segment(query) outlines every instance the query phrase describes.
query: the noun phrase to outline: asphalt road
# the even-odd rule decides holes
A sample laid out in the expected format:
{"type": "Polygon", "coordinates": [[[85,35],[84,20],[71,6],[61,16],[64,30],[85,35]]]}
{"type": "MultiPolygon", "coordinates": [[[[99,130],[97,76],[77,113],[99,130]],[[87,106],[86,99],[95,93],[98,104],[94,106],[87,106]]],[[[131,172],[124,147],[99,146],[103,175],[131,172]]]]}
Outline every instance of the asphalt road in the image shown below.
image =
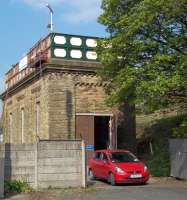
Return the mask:
{"type": "Polygon", "coordinates": [[[151,182],[147,185],[129,185],[111,186],[103,182],[96,181],[91,184],[89,188],[85,190],[79,189],[56,190],[39,192],[35,193],[17,195],[7,198],[7,200],[187,200],[187,184],[179,181],[161,181],[151,182]]]}
{"type": "Polygon", "coordinates": [[[183,187],[182,185],[170,184],[171,185],[155,183],[141,186],[134,185],[128,186],[116,186],[114,187],[108,186],[105,188],[101,188],[97,191],[93,192],[89,192],[84,194],[75,194],[64,196],[66,200],[73,200],[71,199],[78,200],[129,200],[187,200],[187,187],[183,187]]]}

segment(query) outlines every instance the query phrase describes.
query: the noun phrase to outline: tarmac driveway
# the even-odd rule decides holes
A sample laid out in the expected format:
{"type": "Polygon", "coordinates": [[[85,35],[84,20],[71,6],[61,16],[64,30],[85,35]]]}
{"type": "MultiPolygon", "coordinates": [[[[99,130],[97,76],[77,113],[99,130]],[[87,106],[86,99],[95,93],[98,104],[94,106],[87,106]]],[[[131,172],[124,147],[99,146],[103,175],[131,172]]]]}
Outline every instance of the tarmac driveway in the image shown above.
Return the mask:
{"type": "Polygon", "coordinates": [[[146,200],[187,200],[187,182],[178,181],[173,179],[151,179],[149,185],[129,185],[111,186],[104,182],[97,181],[91,182],[89,188],[85,190],[83,189],[68,189],[54,190],[39,192],[28,194],[23,194],[7,198],[7,200],[89,200],[146,200]]]}

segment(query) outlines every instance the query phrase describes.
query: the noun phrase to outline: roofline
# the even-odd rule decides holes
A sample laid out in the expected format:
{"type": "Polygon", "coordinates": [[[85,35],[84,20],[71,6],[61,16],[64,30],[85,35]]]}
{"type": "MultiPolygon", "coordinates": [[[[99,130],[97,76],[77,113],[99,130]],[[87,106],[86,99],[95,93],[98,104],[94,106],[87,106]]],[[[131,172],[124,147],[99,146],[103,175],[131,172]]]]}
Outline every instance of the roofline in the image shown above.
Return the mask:
{"type": "Polygon", "coordinates": [[[72,34],[64,33],[54,32],[49,34],[56,34],[68,36],[73,36],[78,37],[76,36],[81,37],[87,37],[93,39],[91,38],[96,39],[103,39],[105,38],[96,36],[84,35],[80,35],[72,34]]]}
{"type": "Polygon", "coordinates": [[[40,74],[46,72],[58,71],[65,72],[70,72],[70,73],[74,72],[89,73],[96,74],[97,67],[95,66],[99,65],[99,62],[93,63],[92,61],[90,64],[94,66],[87,69],[85,63],[89,63],[87,61],[76,61],[76,65],[74,65],[74,61],[68,60],[70,61],[64,60],[64,63],[60,64],[61,63],[46,63],[42,65],[41,70],[37,70],[33,72],[29,75],[24,78],[24,79],[20,81],[16,84],[2,93],[1,95],[0,93],[0,99],[4,101],[7,95],[10,96],[16,93],[17,89],[18,90],[24,86],[25,86],[37,78],[40,78],[40,74]],[[68,67],[68,63],[72,63],[72,67],[72,68],[68,67]],[[73,66],[74,66],[76,67],[73,68],[73,66]],[[83,64],[84,62],[84,66],[83,64]],[[78,63],[80,64],[77,64],[78,63]]]}
{"type": "MultiPolygon", "coordinates": [[[[34,49],[40,42],[44,40],[50,36],[55,35],[55,34],[68,36],[79,37],[87,37],[93,39],[99,39],[97,40],[101,39],[105,39],[104,38],[95,36],[82,35],[78,35],[65,33],[54,32],[52,33],[46,34],[48,35],[43,37],[35,43],[34,44],[28,51],[26,55],[34,49]]],[[[11,73],[10,72],[15,66],[19,64],[19,60],[17,63],[11,65],[12,67],[4,74],[7,75],[9,74],[7,73],[11,73]]]]}

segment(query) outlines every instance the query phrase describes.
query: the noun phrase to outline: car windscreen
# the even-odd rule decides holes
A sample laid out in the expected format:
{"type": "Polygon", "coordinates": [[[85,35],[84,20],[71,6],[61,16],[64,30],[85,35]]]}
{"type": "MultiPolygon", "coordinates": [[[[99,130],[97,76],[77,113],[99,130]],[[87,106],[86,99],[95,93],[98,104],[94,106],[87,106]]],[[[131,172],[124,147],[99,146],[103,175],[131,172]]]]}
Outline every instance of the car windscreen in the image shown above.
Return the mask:
{"type": "Polygon", "coordinates": [[[115,163],[130,162],[139,162],[139,161],[132,153],[128,152],[114,152],[112,153],[111,154],[111,161],[115,163]]]}

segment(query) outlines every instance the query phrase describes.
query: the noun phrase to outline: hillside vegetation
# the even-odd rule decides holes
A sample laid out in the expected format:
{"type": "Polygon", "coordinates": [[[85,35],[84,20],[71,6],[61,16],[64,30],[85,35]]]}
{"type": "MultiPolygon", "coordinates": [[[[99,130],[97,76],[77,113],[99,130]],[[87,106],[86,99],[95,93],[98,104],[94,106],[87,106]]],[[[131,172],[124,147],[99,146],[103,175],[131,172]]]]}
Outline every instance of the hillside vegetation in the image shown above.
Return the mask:
{"type": "Polygon", "coordinates": [[[186,129],[185,124],[187,118],[187,114],[183,114],[181,115],[172,116],[165,118],[157,119],[151,123],[144,127],[144,135],[142,135],[139,139],[138,155],[144,160],[150,169],[151,171],[152,176],[169,176],[170,174],[170,168],[169,147],[169,139],[172,138],[183,138],[187,137],[187,131],[185,136],[184,131],[186,129]],[[150,143],[151,141],[153,152],[153,154],[151,154],[150,149],[150,143]]]}

